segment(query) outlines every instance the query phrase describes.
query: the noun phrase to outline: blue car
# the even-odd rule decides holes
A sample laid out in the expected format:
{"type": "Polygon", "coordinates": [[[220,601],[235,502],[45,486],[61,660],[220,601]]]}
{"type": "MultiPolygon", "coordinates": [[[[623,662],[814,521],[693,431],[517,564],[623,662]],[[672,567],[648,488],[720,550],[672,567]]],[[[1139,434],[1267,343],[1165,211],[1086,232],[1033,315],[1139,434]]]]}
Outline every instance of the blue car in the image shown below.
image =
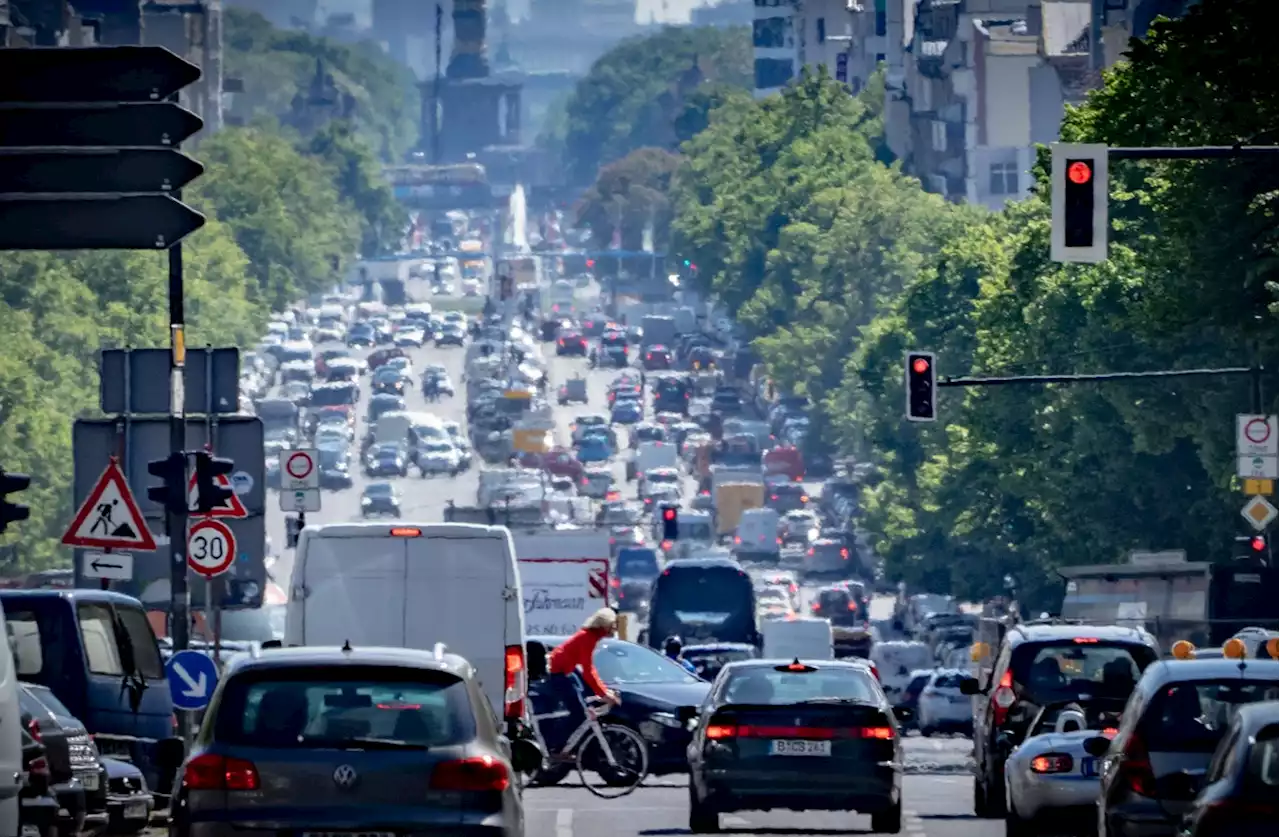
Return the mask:
{"type": "Polygon", "coordinates": [[[607,462],[613,455],[613,451],[607,439],[601,435],[589,435],[580,441],[576,454],[578,461],[584,464],[591,463],[607,462]]]}
{"type": "Polygon", "coordinates": [[[640,422],[643,418],[643,408],[640,403],[631,401],[621,401],[615,403],[612,409],[610,419],[611,423],[620,424],[634,424],[640,422]]]}

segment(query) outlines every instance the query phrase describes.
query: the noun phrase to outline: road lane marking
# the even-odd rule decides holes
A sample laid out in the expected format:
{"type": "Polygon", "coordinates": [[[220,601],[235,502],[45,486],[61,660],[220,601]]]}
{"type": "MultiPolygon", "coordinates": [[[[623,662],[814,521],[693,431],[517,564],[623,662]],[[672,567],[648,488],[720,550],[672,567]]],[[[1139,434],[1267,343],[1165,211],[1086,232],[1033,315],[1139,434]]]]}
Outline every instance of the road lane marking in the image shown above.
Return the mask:
{"type": "Polygon", "coordinates": [[[903,811],[903,826],[905,831],[915,837],[924,837],[925,833],[924,823],[917,813],[913,811],[903,811]]]}
{"type": "Polygon", "coordinates": [[[564,808],[557,809],[555,831],[557,837],[573,837],[573,823],[574,809],[564,808]]]}

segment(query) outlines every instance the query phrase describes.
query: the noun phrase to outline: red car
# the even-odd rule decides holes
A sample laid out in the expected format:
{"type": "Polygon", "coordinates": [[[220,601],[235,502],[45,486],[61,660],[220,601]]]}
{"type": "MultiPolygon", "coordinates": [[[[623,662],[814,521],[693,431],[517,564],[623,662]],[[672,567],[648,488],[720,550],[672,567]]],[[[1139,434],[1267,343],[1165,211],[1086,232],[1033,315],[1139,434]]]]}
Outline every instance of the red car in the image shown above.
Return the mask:
{"type": "Polygon", "coordinates": [[[523,454],[519,460],[524,467],[537,468],[543,470],[554,476],[569,477],[579,484],[584,477],[585,468],[575,457],[572,451],[566,448],[555,448],[542,454],[532,453],[523,454]]]}
{"type": "Polygon", "coordinates": [[[805,468],[802,454],[796,447],[789,445],[781,445],[766,452],[762,457],[762,467],[765,475],[784,475],[790,480],[796,482],[802,482],[805,476],[805,468]]]}

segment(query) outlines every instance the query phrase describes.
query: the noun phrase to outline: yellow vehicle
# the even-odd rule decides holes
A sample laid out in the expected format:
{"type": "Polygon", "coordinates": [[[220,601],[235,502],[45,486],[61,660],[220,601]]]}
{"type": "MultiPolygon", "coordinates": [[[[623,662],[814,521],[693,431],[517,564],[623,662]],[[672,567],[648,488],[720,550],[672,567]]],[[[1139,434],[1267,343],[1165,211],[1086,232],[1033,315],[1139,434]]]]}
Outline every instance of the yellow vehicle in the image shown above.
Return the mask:
{"type": "Polygon", "coordinates": [[[764,484],[756,482],[727,482],[715,487],[715,499],[717,534],[723,536],[732,534],[737,528],[743,512],[749,509],[761,508],[764,504],[764,484]]]}

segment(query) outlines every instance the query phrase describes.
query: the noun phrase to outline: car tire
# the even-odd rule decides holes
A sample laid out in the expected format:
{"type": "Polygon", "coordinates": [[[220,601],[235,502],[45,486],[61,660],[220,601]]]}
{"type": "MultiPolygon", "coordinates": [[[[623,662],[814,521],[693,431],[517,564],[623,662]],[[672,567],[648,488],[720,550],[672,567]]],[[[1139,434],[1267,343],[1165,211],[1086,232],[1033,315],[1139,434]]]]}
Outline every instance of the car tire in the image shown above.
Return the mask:
{"type": "Polygon", "coordinates": [[[1034,837],[1037,831],[1033,823],[1018,816],[1014,810],[1012,804],[1005,816],[1005,833],[1006,837],[1034,837]]]}
{"type": "Polygon", "coordinates": [[[887,809],[871,815],[871,832],[886,834],[897,834],[901,832],[902,826],[902,815],[901,802],[900,800],[887,809]]]}
{"type": "Polygon", "coordinates": [[[918,729],[922,737],[928,738],[932,736],[934,731],[931,727],[921,725],[918,729]]]}
{"type": "Polygon", "coordinates": [[[719,814],[704,801],[699,799],[694,784],[691,778],[689,788],[689,831],[695,834],[719,833],[720,829],[720,823],[719,814]]]}

